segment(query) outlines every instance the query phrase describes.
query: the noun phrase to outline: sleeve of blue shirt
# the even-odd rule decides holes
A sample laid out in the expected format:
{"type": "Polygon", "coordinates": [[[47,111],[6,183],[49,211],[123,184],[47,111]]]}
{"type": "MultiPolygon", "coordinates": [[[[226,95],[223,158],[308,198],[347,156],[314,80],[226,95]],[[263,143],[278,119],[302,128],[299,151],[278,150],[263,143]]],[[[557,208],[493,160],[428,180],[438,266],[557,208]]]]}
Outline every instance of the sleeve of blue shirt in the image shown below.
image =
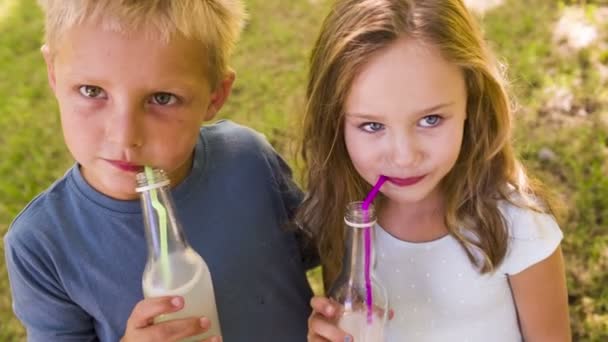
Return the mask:
{"type": "Polygon", "coordinates": [[[282,157],[273,150],[274,160],[271,162],[275,178],[280,190],[285,211],[287,215],[288,222],[286,222],[286,226],[290,227],[295,231],[295,235],[300,249],[303,264],[306,270],[312,269],[320,264],[320,259],[317,251],[310,234],[301,227],[298,227],[293,221],[296,212],[303,198],[303,193],[293,180],[291,169],[282,157]]]}
{"type": "Polygon", "coordinates": [[[59,279],[52,275],[56,274],[53,266],[44,256],[44,250],[36,246],[30,247],[16,239],[11,238],[5,238],[5,254],[13,299],[14,312],[26,328],[28,341],[36,342],[58,341],[97,341],[91,317],[72,301],[62,290],[59,279]]]}

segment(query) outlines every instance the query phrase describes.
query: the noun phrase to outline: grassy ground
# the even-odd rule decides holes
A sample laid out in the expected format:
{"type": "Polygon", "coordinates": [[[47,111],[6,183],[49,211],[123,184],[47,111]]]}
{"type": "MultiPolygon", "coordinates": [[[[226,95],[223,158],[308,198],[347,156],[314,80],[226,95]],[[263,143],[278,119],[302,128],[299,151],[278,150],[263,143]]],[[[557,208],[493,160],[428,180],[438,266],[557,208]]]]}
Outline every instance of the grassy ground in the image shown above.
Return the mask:
{"type": "MultiPolygon", "coordinates": [[[[576,341],[608,341],[608,273],[608,166],[607,161],[608,131],[608,86],[600,71],[608,66],[608,48],[600,45],[563,55],[551,38],[551,26],[572,2],[562,3],[550,0],[513,0],[483,16],[488,37],[507,64],[520,105],[516,140],[518,151],[532,172],[544,179],[560,196],[564,209],[559,219],[566,236],[563,246],[566,257],[572,321],[576,341]]],[[[11,220],[30,199],[63,173],[72,162],[62,143],[56,108],[47,87],[43,64],[38,50],[41,42],[42,20],[34,0],[0,0],[0,110],[0,174],[5,175],[0,180],[0,236],[7,229],[11,220]]],[[[222,116],[251,126],[265,133],[271,142],[289,158],[295,133],[293,127],[301,108],[307,56],[322,17],[327,8],[327,0],[305,1],[249,0],[251,18],[234,61],[238,79],[234,93],[222,116]]],[[[4,262],[0,262],[0,341],[19,341],[24,339],[23,331],[11,312],[10,297],[4,262]]],[[[596,2],[585,1],[585,14],[591,21],[600,9],[596,2]]],[[[606,41],[607,24],[596,23],[606,41]]],[[[314,285],[319,287],[318,270],[311,278],[314,285]]]]}

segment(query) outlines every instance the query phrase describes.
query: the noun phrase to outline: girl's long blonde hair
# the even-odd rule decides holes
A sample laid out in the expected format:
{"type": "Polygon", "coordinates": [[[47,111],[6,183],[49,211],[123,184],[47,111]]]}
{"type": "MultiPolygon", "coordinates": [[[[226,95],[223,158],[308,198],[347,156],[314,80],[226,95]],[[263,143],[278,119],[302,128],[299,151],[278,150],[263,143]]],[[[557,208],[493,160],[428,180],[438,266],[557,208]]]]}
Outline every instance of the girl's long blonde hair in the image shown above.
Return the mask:
{"type": "Polygon", "coordinates": [[[324,22],[311,56],[301,152],[308,171],[305,176],[307,195],[297,217],[298,222],[311,231],[316,239],[324,271],[325,286],[331,284],[340,268],[343,251],[343,214],[347,203],[364,198],[370,186],[354,169],[345,146],[343,106],[354,78],[369,58],[401,37],[416,39],[437,46],[445,58],[463,69],[467,93],[467,114],[461,152],[454,167],[441,182],[446,208],[445,222],[451,235],[459,241],[474,265],[483,273],[493,271],[503,260],[507,252],[508,230],[498,207],[498,201],[503,200],[538,211],[551,211],[538,184],[531,181],[516,158],[511,145],[512,111],[501,70],[485,43],[478,25],[461,0],[337,0],[324,22]]]}

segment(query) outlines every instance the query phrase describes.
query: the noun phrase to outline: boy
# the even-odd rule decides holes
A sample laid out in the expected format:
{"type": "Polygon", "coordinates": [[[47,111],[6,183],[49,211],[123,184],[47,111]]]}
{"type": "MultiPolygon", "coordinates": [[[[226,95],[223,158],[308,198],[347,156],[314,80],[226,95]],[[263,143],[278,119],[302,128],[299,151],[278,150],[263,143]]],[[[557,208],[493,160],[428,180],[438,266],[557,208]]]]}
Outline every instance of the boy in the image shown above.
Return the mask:
{"type": "Polygon", "coordinates": [[[305,277],[306,266],[298,245],[298,235],[281,228],[289,220],[302,195],[292,181],[287,165],[257,133],[227,121],[201,128],[202,123],[213,118],[229,95],[235,76],[227,66],[227,58],[239,34],[245,12],[238,0],[123,1],[107,0],[58,1],[40,1],[46,15],[46,43],[42,49],[52,90],[58,101],[65,143],[77,163],[60,179],[31,202],[14,221],[4,240],[15,313],[25,326],[30,341],[152,341],[173,341],[207,331],[209,320],[197,317],[151,325],[154,316],[181,309],[184,300],[178,296],[142,300],[141,277],[147,256],[142,217],[135,188],[135,175],[145,165],[165,169],[170,177],[177,210],[190,243],[205,259],[212,273],[224,341],[305,341],[311,291],[305,277]]]}

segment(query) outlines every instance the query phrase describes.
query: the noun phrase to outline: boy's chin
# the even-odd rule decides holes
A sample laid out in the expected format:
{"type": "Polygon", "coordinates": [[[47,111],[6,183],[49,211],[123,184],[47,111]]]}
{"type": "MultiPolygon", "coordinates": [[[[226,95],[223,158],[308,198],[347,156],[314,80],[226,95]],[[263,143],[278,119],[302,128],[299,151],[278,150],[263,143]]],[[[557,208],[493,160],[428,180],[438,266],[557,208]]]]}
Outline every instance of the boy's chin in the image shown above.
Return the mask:
{"type": "Polygon", "coordinates": [[[124,200],[131,200],[139,198],[139,194],[135,190],[136,186],[135,175],[128,173],[130,174],[125,174],[120,177],[113,177],[105,179],[104,194],[115,199],[124,200]]]}
{"type": "Polygon", "coordinates": [[[139,199],[139,194],[133,189],[134,190],[129,190],[122,188],[117,188],[113,189],[106,189],[105,191],[101,191],[103,194],[111,198],[118,200],[135,200],[139,199]]]}
{"type": "Polygon", "coordinates": [[[89,172],[81,167],[82,174],[87,183],[100,193],[111,198],[119,200],[131,200],[138,199],[139,195],[135,190],[136,186],[135,175],[134,173],[125,173],[96,175],[89,172]]]}

